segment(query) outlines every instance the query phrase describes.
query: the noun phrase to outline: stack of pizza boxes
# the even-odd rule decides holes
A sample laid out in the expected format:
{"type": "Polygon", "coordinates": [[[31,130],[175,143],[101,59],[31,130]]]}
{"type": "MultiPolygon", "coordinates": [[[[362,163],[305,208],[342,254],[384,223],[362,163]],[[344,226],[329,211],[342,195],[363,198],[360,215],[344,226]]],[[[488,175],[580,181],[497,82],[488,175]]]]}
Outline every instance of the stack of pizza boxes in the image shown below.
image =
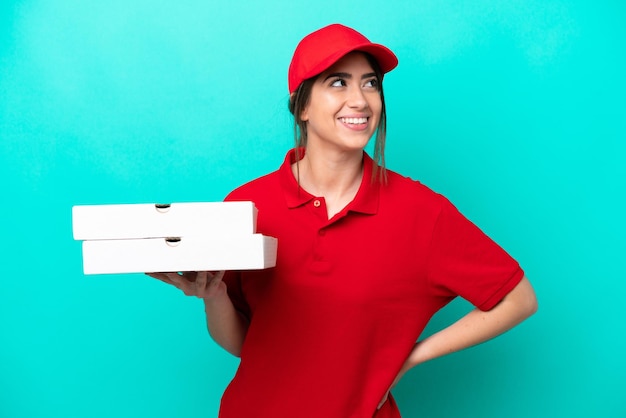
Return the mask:
{"type": "Polygon", "coordinates": [[[96,274],[236,270],[264,269],[275,266],[278,239],[256,233],[257,210],[253,202],[199,202],[195,203],[92,205],[76,206],[72,207],[73,239],[82,241],[83,269],[85,274],[96,274]]]}

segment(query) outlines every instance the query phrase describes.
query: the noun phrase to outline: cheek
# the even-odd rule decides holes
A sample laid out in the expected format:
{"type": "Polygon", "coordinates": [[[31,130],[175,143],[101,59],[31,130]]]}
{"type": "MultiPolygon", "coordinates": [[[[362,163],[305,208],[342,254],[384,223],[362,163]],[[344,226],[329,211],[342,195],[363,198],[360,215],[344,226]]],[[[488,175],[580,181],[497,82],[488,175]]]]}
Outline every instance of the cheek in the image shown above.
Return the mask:
{"type": "Polygon", "coordinates": [[[376,119],[379,120],[381,119],[382,111],[382,102],[379,100],[371,102],[370,103],[370,108],[375,116],[376,119]]]}

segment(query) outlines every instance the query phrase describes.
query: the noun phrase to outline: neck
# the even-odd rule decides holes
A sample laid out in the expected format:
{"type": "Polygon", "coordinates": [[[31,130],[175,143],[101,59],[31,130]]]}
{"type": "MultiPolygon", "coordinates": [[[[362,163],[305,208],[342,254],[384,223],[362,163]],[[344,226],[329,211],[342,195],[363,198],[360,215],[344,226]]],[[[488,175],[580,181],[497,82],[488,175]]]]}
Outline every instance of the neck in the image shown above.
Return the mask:
{"type": "Polygon", "coordinates": [[[363,172],[363,151],[359,150],[354,152],[331,155],[324,153],[318,153],[313,149],[307,147],[304,157],[298,163],[293,165],[292,169],[302,188],[314,196],[324,197],[327,206],[329,218],[338,212],[354,199],[361,183],[363,172]]]}

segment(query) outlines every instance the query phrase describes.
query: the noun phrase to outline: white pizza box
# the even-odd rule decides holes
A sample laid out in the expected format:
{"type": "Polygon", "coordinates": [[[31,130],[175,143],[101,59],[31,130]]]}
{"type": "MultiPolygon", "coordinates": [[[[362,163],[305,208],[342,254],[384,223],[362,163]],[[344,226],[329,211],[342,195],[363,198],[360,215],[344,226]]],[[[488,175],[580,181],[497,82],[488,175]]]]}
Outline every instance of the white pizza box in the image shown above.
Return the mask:
{"type": "Polygon", "coordinates": [[[240,202],[206,202],[159,204],[146,204],[80,205],[72,207],[73,236],[75,240],[126,239],[145,238],[180,237],[192,235],[211,236],[252,234],[256,233],[257,210],[253,202],[242,201],[240,202]]]}
{"type": "Polygon", "coordinates": [[[83,258],[84,274],[99,274],[165,272],[235,270],[246,270],[263,269],[276,266],[277,239],[259,234],[233,236],[207,237],[192,236],[176,238],[158,238],[115,240],[91,240],[82,242],[83,258]]]}

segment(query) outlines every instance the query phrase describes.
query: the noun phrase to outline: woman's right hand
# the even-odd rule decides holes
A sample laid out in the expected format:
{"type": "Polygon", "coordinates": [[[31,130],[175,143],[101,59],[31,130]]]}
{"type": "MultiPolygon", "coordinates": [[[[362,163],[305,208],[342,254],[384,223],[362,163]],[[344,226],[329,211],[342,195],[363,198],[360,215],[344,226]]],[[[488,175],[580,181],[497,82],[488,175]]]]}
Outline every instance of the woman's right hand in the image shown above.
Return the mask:
{"type": "Polygon", "coordinates": [[[212,299],[226,293],[226,284],[222,281],[225,271],[210,272],[208,271],[201,271],[197,272],[185,272],[181,273],[173,272],[151,273],[146,273],[147,275],[163,282],[174,286],[182,291],[186,296],[195,296],[204,299],[212,299]]]}

